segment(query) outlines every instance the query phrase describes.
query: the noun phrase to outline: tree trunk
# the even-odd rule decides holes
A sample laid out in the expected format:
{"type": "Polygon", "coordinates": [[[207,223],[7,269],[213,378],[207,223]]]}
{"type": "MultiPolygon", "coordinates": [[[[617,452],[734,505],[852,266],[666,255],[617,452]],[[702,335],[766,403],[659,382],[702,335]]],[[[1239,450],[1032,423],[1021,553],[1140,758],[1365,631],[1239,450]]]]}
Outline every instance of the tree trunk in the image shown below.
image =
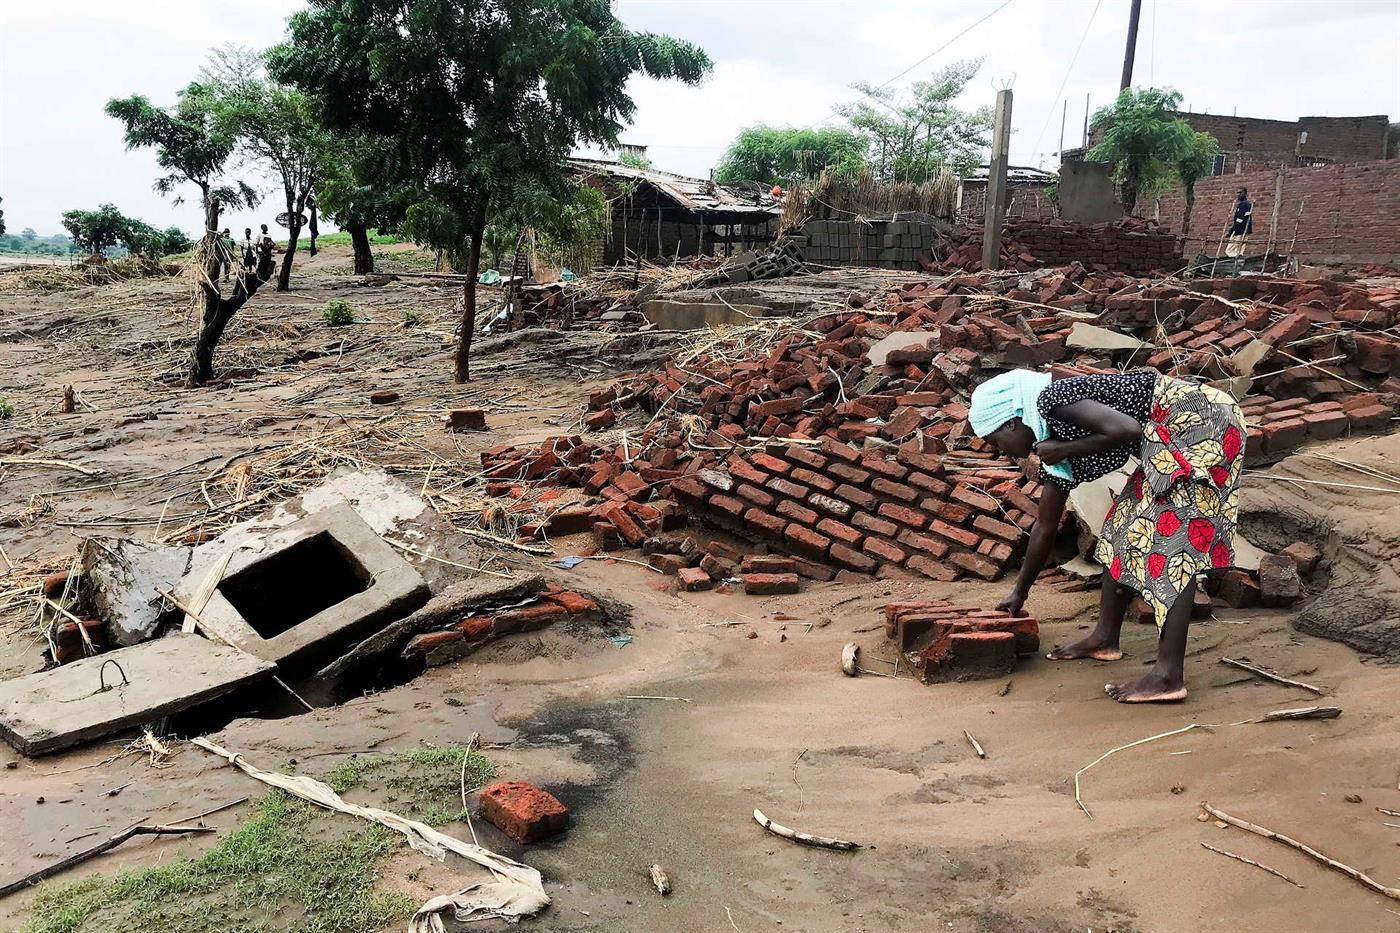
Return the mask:
{"type": "Polygon", "coordinates": [[[289,290],[290,277],[295,253],[297,248],[301,226],[294,219],[299,215],[293,214],[293,222],[289,228],[289,235],[288,244],[282,260],[278,276],[276,290],[280,292],[289,290]]]}
{"type": "Polygon", "coordinates": [[[479,271],[486,214],[486,205],[483,201],[472,219],[470,247],[464,285],[464,302],[458,346],[455,361],[455,382],[462,383],[470,380],[470,350],[475,327],[477,278],[479,271]]]}
{"type": "Polygon", "coordinates": [[[1123,205],[1125,214],[1135,215],[1139,184],[1138,172],[1130,167],[1125,173],[1122,185],[1123,205]]]}
{"type": "Polygon", "coordinates": [[[1185,239],[1189,237],[1195,198],[1194,191],[1194,184],[1186,184],[1184,193],[1185,204],[1181,237],[1185,239]]]}
{"type": "Polygon", "coordinates": [[[353,249],[353,270],[355,274],[367,274],[374,271],[374,260],[366,225],[357,223],[346,226],[351,237],[353,249]]]}
{"type": "MultiPolygon", "coordinates": [[[[204,302],[201,325],[191,357],[188,385],[194,387],[204,384],[214,377],[213,360],[215,350],[229,321],[256,291],[261,284],[259,277],[253,271],[241,270],[236,278],[232,295],[224,299],[217,285],[221,264],[218,250],[207,247],[203,279],[199,284],[204,302]]],[[[205,240],[218,237],[218,223],[221,207],[218,201],[206,199],[205,214],[205,240]]]]}

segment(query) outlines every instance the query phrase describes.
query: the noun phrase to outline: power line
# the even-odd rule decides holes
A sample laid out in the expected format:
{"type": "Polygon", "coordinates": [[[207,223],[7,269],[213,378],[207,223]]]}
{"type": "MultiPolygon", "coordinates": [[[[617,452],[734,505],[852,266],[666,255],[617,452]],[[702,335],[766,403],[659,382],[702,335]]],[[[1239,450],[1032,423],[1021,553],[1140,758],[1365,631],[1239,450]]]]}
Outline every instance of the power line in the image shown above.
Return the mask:
{"type": "Polygon", "coordinates": [[[1097,0],[1096,4],[1068,66],[1049,112],[1035,143],[1031,148],[1033,152],[1037,151],[1045,132],[1048,127],[1053,116],[1054,104],[1059,104],[1069,77],[1085,42],[1095,17],[1100,7],[1102,0],[1097,0]]]}

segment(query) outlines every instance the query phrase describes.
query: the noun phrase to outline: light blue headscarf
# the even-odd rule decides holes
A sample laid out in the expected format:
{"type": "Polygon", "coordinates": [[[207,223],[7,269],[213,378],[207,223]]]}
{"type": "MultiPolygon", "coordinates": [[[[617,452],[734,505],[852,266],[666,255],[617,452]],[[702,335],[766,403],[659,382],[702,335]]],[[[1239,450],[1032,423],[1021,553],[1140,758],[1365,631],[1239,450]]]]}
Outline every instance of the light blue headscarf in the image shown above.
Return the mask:
{"type": "MultiPolygon", "coordinates": [[[[1019,418],[1034,433],[1037,443],[1050,438],[1050,429],[1040,412],[1037,402],[1039,395],[1050,385],[1050,374],[1018,369],[996,376],[980,385],[973,391],[969,416],[970,425],[978,436],[985,437],[1014,418],[1019,418]]],[[[1073,474],[1067,460],[1054,465],[1042,464],[1044,470],[1067,480],[1073,480],[1073,474]]]]}

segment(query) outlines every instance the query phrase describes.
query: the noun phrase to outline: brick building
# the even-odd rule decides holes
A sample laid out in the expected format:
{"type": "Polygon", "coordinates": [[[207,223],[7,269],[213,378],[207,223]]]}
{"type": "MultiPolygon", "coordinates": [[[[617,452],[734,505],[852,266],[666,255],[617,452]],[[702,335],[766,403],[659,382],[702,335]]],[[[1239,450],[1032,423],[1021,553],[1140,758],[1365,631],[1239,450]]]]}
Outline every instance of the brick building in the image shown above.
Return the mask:
{"type": "MultiPolygon", "coordinates": [[[[1055,217],[1054,204],[1045,193],[1047,187],[1055,181],[1054,174],[1037,168],[1016,166],[1007,166],[1007,205],[1005,215],[1007,219],[1045,220],[1055,217]]],[[[969,224],[981,224],[985,218],[986,194],[990,170],[988,166],[982,166],[960,179],[957,219],[969,224]]]]}
{"type": "MultiPolygon", "coordinates": [[[[1222,151],[1216,162],[1214,175],[1234,174],[1283,166],[1300,167],[1372,161],[1391,158],[1395,155],[1388,116],[1380,115],[1349,117],[1303,117],[1295,121],[1288,121],[1208,114],[1184,113],[1178,115],[1196,130],[1214,135],[1222,151]]],[[[1085,149],[1065,151],[1065,159],[1081,159],[1085,149]]],[[[1100,131],[1090,130],[1090,148],[1099,141],[1100,131]]]]}

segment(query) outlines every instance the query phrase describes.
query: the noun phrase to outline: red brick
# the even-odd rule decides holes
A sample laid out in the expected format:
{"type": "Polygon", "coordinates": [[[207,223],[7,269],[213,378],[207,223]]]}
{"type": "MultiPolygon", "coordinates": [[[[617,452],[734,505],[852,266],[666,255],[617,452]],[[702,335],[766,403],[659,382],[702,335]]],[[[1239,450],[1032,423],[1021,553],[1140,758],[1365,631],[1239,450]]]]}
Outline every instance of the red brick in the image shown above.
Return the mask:
{"type": "Polygon", "coordinates": [[[463,633],[455,629],[429,632],[414,636],[403,649],[402,656],[407,659],[416,658],[428,666],[436,666],[463,656],[467,651],[467,641],[463,633]]]}
{"type": "Polygon", "coordinates": [[[839,541],[851,547],[858,546],[864,535],[859,530],[830,518],[824,518],[816,525],[816,529],[834,540],[839,541]]]}
{"type": "Polygon", "coordinates": [[[797,573],[797,560],[793,557],[781,555],[745,555],[740,568],[743,573],[797,573]]]}
{"type": "Polygon", "coordinates": [[[727,467],[731,476],[740,481],[759,486],[766,484],[770,478],[769,474],[756,468],[746,460],[736,459],[730,462],[727,467]]]}
{"type": "Polygon", "coordinates": [[[909,548],[923,552],[935,558],[942,559],[949,553],[950,549],[947,544],[933,537],[907,530],[901,530],[897,537],[899,542],[909,548]]]}
{"type": "Polygon", "coordinates": [[[706,572],[714,581],[734,576],[738,571],[738,564],[736,560],[728,559],[707,553],[699,562],[699,568],[706,572]]]}
{"type": "Polygon", "coordinates": [[[1301,576],[1306,577],[1312,576],[1321,559],[1321,552],[1314,546],[1306,542],[1298,541],[1280,550],[1280,554],[1288,557],[1293,560],[1301,576]]]}
{"type": "Polygon", "coordinates": [[[884,536],[893,536],[899,532],[899,526],[893,523],[865,512],[857,512],[852,515],[850,520],[852,525],[865,531],[884,536]]]}
{"type": "Polygon", "coordinates": [[[829,463],[829,459],[815,450],[795,445],[786,449],[783,455],[790,462],[818,471],[827,470],[829,463]]]}
{"type": "Polygon", "coordinates": [[[735,517],[742,516],[749,507],[747,503],[737,498],[728,495],[716,494],[708,501],[711,507],[727,513],[735,517]]]}
{"type": "Polygon", "coordinates": [[[654,553],[647,558],[650,565],[668,575],[675,575],[682,569],[688,567],[690,562],[688,558],[681,555],[661,553],[654,553]]]}
{"type": "Polygon", "coordinates": [[[1346,414],[1340,411],[1324,411],[1304,414],[1302,419],[1307,426],[1308,436],[1314,439],[1330,439],[1338,437],[1346,431],[1349,425],[1349,420],[1346,414]]]}
{"type": "Polygon", "coordinates": [[[948,496],[952,500],[966,505],[977,511],[994,511],[997,505],[996,500],[985,493],[974,490],[964,485],[958,484],[948,496]]]}
{"type": "Polygon", "coordinates": [[[559,606],[572,616],[584,615],[599,612],[599,607],[596,601],[576,592],[564,589],[551,584],[549,590],[541,596],[542,600],[559,606]]]}
{"type": "Polygon", "coordinates": [[[934,498],[926,498],[920,504],[924,510],[952,524],[959,525],[967,521],[974,514],[967,506],[934,498]]]}
{"type": "Polygon", "coordinates": [[[791,471],[790,476],[792,480],[802,483],[824,492],[832,492],[838,484],[826,476],[804,468],[796,468],[791,471]]]}
{"type": "Polygon", "coordinates": [[[780,595],[797,593],[799,588],[799,579],[797,573],[750,573],[742,577],[746,593],[750,595],[780,595]]]}
{"type": "Polygon", "coordinates": [[[650,488],[638,473],[629,470],[622,473],[613,479],[613,484],[623,491],[630,498],[641,498],[650,492],[650,488]]]}
{"type": "Polygon", "coordinates": [[[786,475],[792,466],[783,460],[764,453],[752,454],[748,459],[751,464],[775,475],[786,475]]]}
{"type": "Polygon", "coordinates": [[[678,571],[678,578],[683,590],[691,592],[708,590],[713,586],[713,582],[708,572],[700,567],[686,567],[678,571]]]}
{"type": "Polygon", "coordinates": [[[1292,314],[1285,317],[1258,335],[1259,339],[1274,346],[1279,346],[1287,344],[1308,334],[1311,329],[1311,322],[1304,314],[1292,314]]]}
{"type": "Polygon", "coordinates": [[[918,572],[931,579],[947,582],[955,580],[960,576],[958,571],[936,560],[920,555],[912,555],[907,559],[905,566],[918,572]]]}
{"type": "Polygon", "coordinates": [[[446,427],[452,431],[486,431],[487,427],[484,410],[478,409],[454,409],[447,412],[446,427]]]}
{"type": "Polygon", "coordinates": [[[538,630],[556,622],[566,619],[570,614],[564,607],[552,602],[542,602],[532,605],[496,613],[493,622],[493,632],[498,635],[514,634],[518,632],[538,630]]]}
{"type": "Polygon", "coordinates": [[[822,535],[807,527],[794,523],[787,526],[783,532],[783,538],[791,549],[804,556],[817,560],[823,559],[831,542],[826,536],[822,535]]]}
{"type": "Polygon", "coordinates": [[[805,500],[812,494],[809,488],[782,479],[774,478],[767,484],[767,489],[775,494],[799,500],[805,500]]]}
{"type": "Polygon", "coordinates": [[[1384,405],[1374,405],[1366,407],[1353,409],[1348,411],[1348,418],[1352,430],[1371,431],[1388,429],[1392,418],[1392,411],[1384,405]]]}
{"type": "Polygon", "coordinates": [[[876,508],[879,500],[871,493],[848,484],[842,484],[836,488],[835,495],[845,500],[860,509],[868,511],[876,508]]]}
{"type": "Polygon", "coordinates": [[[790,500],[784,500],[779,502],[776,509],[777,513],[791,520],[808,525],[814,525],[820,519],[816,512],[790,500]]]}
{"type": "Polygon", "coordinates": [[[821,447],[822,452],[835,459],[850,463],[858,463],[861,459],[861,453],[855,448],[831,438],[824,438],[821,447]]]}
{"type": "Polygon", "coordinates": [[[911,472],[907,478],[908,484],[940,497],[946,496],[952,488],[951,484],[935,477],[921,472],[911,472]]]}
{"type": "Polygon", "coordinates": [[[904,502],[914,502],[918,497],[918,492],[909,486],[882,477],[874,480],[871,485],[873,491],[882,495],[904,502]]]}
{"type": "Polygon", "coordinates": [[[756,533],[776,539],[781,538],[788,523],[783,517],[757,508],[749,508],[743,515],[744,520],[756,533]]]}
{"type": "Polygon", "coordinates": [[[871,472],[897,482],[904,480],[908,472],[906,468],[895,462],[875,457],[863,457],[861,463],[864,468],[871,472]]]}
{"type": "Polygon", "coordinates": [[[840,565],[862,573],[871,573],[876,569],[877,563],[872,557],[839,543],[832,543],[830,550],[830,556],[833,561],[840,565]]]}
{"type": "Polygon", "coordinates": [[[872,536],[867,538],[861,547],[866,553],[883,562],[895,564],[902,564],[908,555],[904,550],[898,547],[892,542],[882,538],[872,536]]]}
{"type": "Polygon", "coordinates": [[[1300,417],[1267,423],[1263,426],[1264,450],[1269,453],[1276,453],[1292,449],[1303,443],[1307,437],[1307,425],[1300,417]]]}
{"type": "Polygon", "coordinates": [[[882,503],[877,510],[878,514],[885,518],[916,529],[924,528],[926,522],[925,515],[914,509],[892,503],[882,503]]]}
{"type": "Polygon", "coordinates": [[[806,403],[804,399],[796,397],[785,397],[749,406],[750,419],[760,420],[772,416],[779,416],[800,411],[806,403]]]}
{"type": "Polygon", "coordinates": [[[456,623],[452,628],[462,633],[467,642],[476,642],[491,637],[494,633],[493,623],[494,619],[490,616],[470,616],[456,623]]]}
{"type": "Polygon", "coordinates": [[[948,557],[949,562],[971,574],[990,581],[998,578],[1002,572],[1000,567],[983,557],[965,552],[956,552],[948,557]]]}
{"type": "Polygon", "coordinates": [[[864,484],[870,480],[871,476],[869,472],[847,463],[841,462],[833,462],[826,469],[827,474],[845,483],[858,486],[864,484]]]}
{"type": "Polygon", "coordinates": [[[769,509],[773,507],[776,500],[771,494],[746,482],[738,486],[735,491],[739,497],[764,509],[769,509]]]}
{"type": "Polygon", "coordinates": [[[1015,543],[1021,539],[1022,535],[1021,529],[1011,524],[983,515],[979,515],[973,521],[973,528],[1001,539],[1008,542],[1015,543]]]}
{"type": "Polygon", "coordinates": [[[693,505],[697,505],[703,503],[710,492],[709,488],[695,478],[686,476],[674,481],[670,485],[672,494],[693,505]]]}
{"type": "Polygon", "coordinates": [[[524,781],[503,781],[489,786],[481,791],[478,798],[483,816],[509,837],[520,843],[530,843],[555,835],[567,826],[569,809],[551,794],[524,781]]]}

